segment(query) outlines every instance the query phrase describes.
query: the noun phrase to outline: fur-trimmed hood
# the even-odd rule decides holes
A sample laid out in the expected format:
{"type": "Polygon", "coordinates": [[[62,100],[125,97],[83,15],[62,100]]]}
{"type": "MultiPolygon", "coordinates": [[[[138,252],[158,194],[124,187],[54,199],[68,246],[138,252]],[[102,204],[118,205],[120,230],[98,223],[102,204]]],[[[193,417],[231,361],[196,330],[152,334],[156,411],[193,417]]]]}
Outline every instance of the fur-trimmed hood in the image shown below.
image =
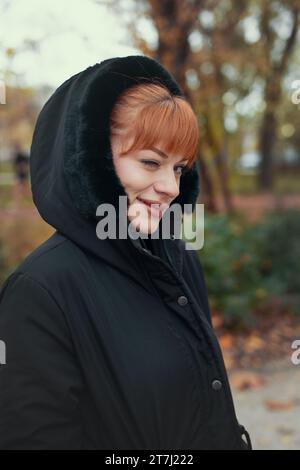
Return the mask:
{"type": "MultiPolygon", "coordinates": [[[[111,58],[98,63],[71,77],[58,88],[45,104],[38,117],[32,141],[30,160],[31,183],[34,203],[44,220],[66,236],[87,248],[98,253],[100,248],[87,239],[86,230],[92,226],[95,238],[95,230],[96,208],[103,203],[109,203],[114,205],[118,214],[119,196],[127,196],[116,174],[113,163],[110,139],[109,118],[114,104],[122,92],[137,83],[159,82],[166,86],[174,95],[184,95],[171,75],[155,60],[145,56],[132,56],[111,58]]],[[[181,177],[180,193],[171,205],[178,202],[184,210],[184,203],[195,205],[199,189],[199,179],[197,163],[181,177]]]]}

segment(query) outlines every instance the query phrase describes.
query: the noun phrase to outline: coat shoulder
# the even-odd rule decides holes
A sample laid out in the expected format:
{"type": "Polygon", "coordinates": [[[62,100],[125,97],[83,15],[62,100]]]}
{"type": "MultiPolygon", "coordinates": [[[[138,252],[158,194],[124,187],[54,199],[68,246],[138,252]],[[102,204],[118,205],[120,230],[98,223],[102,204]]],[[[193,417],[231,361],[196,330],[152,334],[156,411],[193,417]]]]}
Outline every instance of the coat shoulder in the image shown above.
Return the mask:
{"type": "Polygon", "coordinates": [[[56,232],[30,253],[10,275],[9,278],[24,274],[28,277],[37,282],[48,287],[53,283],[57,284],[60,279],[70,278],[80,274],[80,270],[86,258],[83,251],[77,245],[67,238],[56,232]]]}

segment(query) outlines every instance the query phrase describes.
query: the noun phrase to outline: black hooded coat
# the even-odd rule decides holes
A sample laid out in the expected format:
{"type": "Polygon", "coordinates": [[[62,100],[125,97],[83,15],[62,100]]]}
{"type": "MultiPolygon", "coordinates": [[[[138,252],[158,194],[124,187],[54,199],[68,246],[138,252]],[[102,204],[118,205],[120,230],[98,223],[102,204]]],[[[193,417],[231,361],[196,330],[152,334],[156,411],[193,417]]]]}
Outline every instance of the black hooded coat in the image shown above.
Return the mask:
{"type": "MultiPolygon", "coordinates": [[[[237,420],[221,351],[212,326],[203,272],[196,250],[187,250],[184,241],[178,238],[153,240],[111,239],[100,240],[96,235],[96,207],[105,202],[118,207],[118,196],[126,195],[114,170],[110,145],[109,118],[112,107],[120,94],[135,83],[160,82],[175,95],[183,95],[174,78],[156,61],[142,55],[104,60],[73,76],[61,85],[45,104],[38,117],[31,146],[30,165],[33,200],[42,218],[56,230],[54,234],[30,254],[9,276],[2,287],[0,298],[0,338],[6,349],[5,362],[0,365],[0,449],[79,449],[148,450],[247,449],[251,447],[249,435],[237,420]]],[[[199,186],[198,167],[195,163],[181,178],[179,195],[172,203],[195,205],[199,186]]]]}

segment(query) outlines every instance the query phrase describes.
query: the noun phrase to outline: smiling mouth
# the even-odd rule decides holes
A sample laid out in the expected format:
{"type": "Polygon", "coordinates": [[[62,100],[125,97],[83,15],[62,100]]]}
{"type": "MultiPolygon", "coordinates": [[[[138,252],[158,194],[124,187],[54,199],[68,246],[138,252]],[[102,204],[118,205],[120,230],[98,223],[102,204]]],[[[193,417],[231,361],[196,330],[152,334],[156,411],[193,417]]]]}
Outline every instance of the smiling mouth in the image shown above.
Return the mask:
{"type": "Polygon", "coordinates": [[[163,207],[163,205],[158,203],[150,203],[140,198],[137,198],[137,200],[145,205],[150,213],[156,217],[158,217],[162,216],[165,210],[163,207]]]}

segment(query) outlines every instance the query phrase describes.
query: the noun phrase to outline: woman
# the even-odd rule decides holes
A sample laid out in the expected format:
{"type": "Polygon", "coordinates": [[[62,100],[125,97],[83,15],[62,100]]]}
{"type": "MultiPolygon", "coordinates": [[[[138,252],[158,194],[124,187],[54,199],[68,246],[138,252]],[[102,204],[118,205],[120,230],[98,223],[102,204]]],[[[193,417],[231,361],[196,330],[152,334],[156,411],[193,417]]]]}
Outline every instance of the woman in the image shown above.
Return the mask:
{"type": "Polygon", "coordinates": [[[136,234],[148,235],[159,232],[166,210],[174,204],[195,206],[198,190],[198,173],[195,161],[199,136],[196,118],[175,81],[159,63],[145,56],[129,56],[106,60],[79,73],[62,84],[49,99],[40,113],[33,136],[30,165],[33,199],[43,219],[56,229],[55,233],[28,256],[6,281],[2,289],[0,307],[0,337],[6,344],[6,364],[0,365],[0,448],[69,449],[243,449],[249,448],[242,437],[243,429],[237,421],[221,352],[212,327],[202,269],[196,251],[187,249],[183,241],[175,237],[172,225],[169,238],[119,237],[104,237],[99,228],[99,206],[110,203],[115,209],[120,224],[119,196],[127,197],[127,225],[133,224],[136,234]],[[152,201],[161,205],[160,211],[148,204],[152,201]]]}

